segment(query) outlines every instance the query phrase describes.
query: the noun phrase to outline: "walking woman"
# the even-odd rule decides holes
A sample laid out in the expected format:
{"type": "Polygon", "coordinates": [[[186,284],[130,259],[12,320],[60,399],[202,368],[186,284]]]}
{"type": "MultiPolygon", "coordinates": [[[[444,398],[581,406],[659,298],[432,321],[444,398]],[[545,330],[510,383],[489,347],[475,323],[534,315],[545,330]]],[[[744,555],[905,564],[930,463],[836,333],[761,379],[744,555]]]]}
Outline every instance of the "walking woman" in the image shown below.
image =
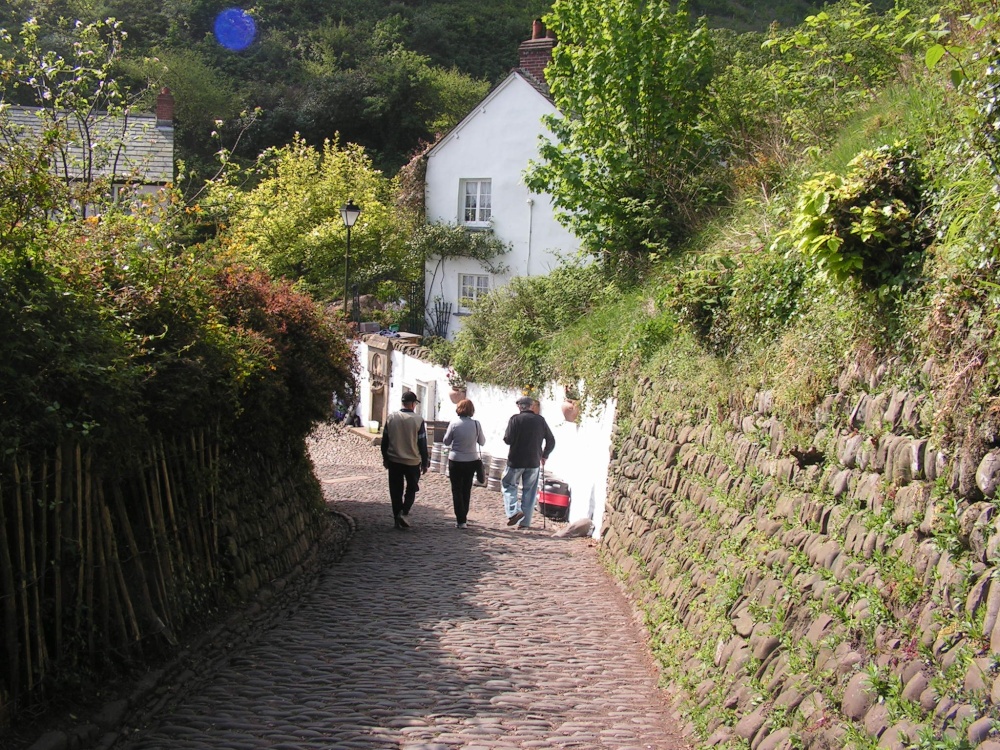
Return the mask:
{"type": "Polygon", "coordinates": [[[467,518],[470,504],[473,481],[480,459],[480,447],[486,443],[485,437],[479,421],[472,419],[475,409],[472,401],[464,398],[456,406],[457,419],[450,423],[443,438],[444,445],[451,447],[448,456],[450,481],[457,529],[467,529],[467,518]]]}

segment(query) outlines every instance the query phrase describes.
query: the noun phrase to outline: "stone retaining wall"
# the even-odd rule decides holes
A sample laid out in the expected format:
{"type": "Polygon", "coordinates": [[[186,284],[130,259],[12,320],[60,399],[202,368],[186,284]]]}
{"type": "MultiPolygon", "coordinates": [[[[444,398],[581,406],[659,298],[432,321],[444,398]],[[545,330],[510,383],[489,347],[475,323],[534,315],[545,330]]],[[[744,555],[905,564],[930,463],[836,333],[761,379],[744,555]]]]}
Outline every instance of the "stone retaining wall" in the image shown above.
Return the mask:
{"type": "MultiPolygon", "coordinates": [[[[643,608],[664,673],[701,745],[773,750],[777,748],[911,747],[922,738],[953,744],[932,746],[999,750],[992,726],[1000,703],[997,548],[1000,543],[996,513],[997,452],[979,444],[944,452],[922,433],[923,398],[896,391],[828,398],[819,411],[812,446],[791,446],[768,392],[757,393],[748,407],[734,396],[728,414],[678,420],[667,415],[647,418],[620,435],[612,463],[602,544],[606,561],[630,587],[643,608]]],[[[663,384],[640,382],[634,402],[650,402],[663,384]]]]}
{"type": "Polygon", "coordinates": [[[318,542],[328,530],[329,521],[322,499],[322,495],[307,457],[295,457],[284,467],[276,467],[271,471],[256,471],[245,474],[246,486],[227,486],[219,522],[220,554],[231,581],[230,589],[242,602],[251,599],[259,589],[270,581],[286,575],[314,553],[318,542]]]}

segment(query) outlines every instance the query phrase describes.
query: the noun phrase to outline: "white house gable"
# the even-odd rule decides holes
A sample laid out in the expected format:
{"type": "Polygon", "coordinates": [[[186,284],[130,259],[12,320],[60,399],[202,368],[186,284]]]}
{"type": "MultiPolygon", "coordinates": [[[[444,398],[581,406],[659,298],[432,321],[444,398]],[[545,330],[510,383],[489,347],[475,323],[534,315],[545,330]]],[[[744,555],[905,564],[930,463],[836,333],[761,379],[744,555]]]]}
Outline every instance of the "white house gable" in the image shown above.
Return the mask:
{"type": "Polygon", "coordinates": [[[499,260],[507,271],[494,276],[476,260],[428,258],[426,269],[426,299],[429,312],[442,303],[451,305],[446,335],[453,339],[467,310],[469,301],[517,276],[547,275],[559,262],[560,256],[576,253],[579,244],[573,235],[555,220],[550,195],[530,193],[522,177],[530,161],[539,159],[539,137],[550,135],[541,118],[557,112],[541,84],[521,67],[499,84],[472,112],[428,153],[425,183],[425,203],[427,222],[460,224],[475,232],[491,226],[498,238],[510,245],[511,251],[499,260]]]}

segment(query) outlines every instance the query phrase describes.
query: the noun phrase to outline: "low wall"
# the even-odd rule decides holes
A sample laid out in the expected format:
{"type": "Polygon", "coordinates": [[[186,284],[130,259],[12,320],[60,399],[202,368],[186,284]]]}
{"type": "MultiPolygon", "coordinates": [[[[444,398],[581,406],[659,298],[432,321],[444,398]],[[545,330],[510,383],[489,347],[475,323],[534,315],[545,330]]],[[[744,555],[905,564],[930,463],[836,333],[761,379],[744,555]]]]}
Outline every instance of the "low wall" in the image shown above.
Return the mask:
{"type": "MultiPolygon", "coordinates": [[[[587,518],[594,522],[594,537],[599,536],[605,507],[609,460],[616,408],[613,399],[599,404],[587,403],[577,420],[567,421],[561,410],[565,391],[560,384],[550,384],[539,396],[541,411],[553,432],[557,447],[546,465],[546,474],[569,483],[572,494],[569,522],[587,518]]],[[[387,399],[391,410],[399,409],[404,387],[419,388],[430,395],[419,407],[425,419],[447,422],[456,418],[455,404],[450,401],[447,369],[430,361],[428,350],[412,344],[392,342],[387,399]]],[[[475,405],[475,418],[481,422],[487,439],[483,451],[493,456],[506,456],[508,448],[503,442],[507,421],[517,410],[515,403],[521,391],[470,382],[466,384],[466,395],[475,405]]],[[[359,415],[364,425],[371,420],[371,379],[363,367],[361,375],[359,415]]],[[[368,335],[355,345],[359,362],[368,363],[368,335]]]]}
{"type": "MultiPolygon", "coordinates": [[[[990,740],[999,700],[1000,584],[997,580],[996,453],[984,447],[941,451],[922,433],[923,399],[900,391],[829,397],[819,411],[812,446],[792,446],[766,391],[749,400],[731,398],[728,414],[704,414],[692,421],[661,414],[636,423],[622,436],[612,462],[601,549],[607,563],[630,588],[643,609],[664,674],[683,712],[702,745],[772,750],[776,748],[910,747],[921,737],[955,743],[932,746],[1000,748],[990,740]]],[[[635,403],[653,401],[662,385],[644,381],[637,386],[635,403]]]]}
{"type": "Polygon", "coordinates": [[[254,599],[276,579],[292,577],[314,563],[332,526],[305,448],[287,450],[286,456],[268,466],[259,455],[229,455],[226,442],[204,432],[184,438],[157,442],[135,462],[121,466],[74,445],[4,458],[0,475],[13,478],[0,486],[0,614],[4,623],[0,652],[7,668],[0,673],[0,746],[10,732],[54,699],[86,701],[96,689],[129,672],[169,659],[192,630],[231,608],[254,599]]]}

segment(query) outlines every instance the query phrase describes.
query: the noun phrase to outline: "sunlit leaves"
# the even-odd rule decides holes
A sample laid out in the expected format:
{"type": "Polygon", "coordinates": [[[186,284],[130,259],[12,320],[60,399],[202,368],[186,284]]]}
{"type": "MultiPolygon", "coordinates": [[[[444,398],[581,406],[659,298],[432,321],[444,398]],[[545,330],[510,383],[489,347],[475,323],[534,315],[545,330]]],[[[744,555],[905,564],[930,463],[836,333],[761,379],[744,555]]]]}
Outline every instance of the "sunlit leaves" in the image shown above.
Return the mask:
{"type": "Polygon", "coordinates": [[[560,40],[546,74],[555,103],[563,116],[546,120],[557,141],[541,145],[542,160],[529,171],[528,184],[535,190],[551,192],[563,220],[577,233],[588,251],[615,266],[623,256],[640,256],[661,249],[684,228],[686,209],[699,199],[687,191],[702,148],[697,124],[704,98],[711,58],[711,44],[704,26],[693,24],[683,4],[675,11],[668,1],[556,2],[546,22],[560,40]]]}
{"type": "Polygon", "coordinates": [[[405,251],[405,220],[393,208],[393,183],[376,170],[364,150],[357,145],[328,142],[318,150],[297,139],[287,146],[263,152],[253,169],[245,173],[233,168],[225,178],[211,185],[203,203],[221,226],[220,242],[238,256],[252,259],[275,275],[290,279],[324,299],[342,298],[347,259],[346,232],[339,208],[350,199],[363,209],[351,233],[350,282],[359,284],[382,278],[413,278],[419,260],[405,251]],[[245,181],[251,182],[251,189],[242,189],[245,181]]]}

